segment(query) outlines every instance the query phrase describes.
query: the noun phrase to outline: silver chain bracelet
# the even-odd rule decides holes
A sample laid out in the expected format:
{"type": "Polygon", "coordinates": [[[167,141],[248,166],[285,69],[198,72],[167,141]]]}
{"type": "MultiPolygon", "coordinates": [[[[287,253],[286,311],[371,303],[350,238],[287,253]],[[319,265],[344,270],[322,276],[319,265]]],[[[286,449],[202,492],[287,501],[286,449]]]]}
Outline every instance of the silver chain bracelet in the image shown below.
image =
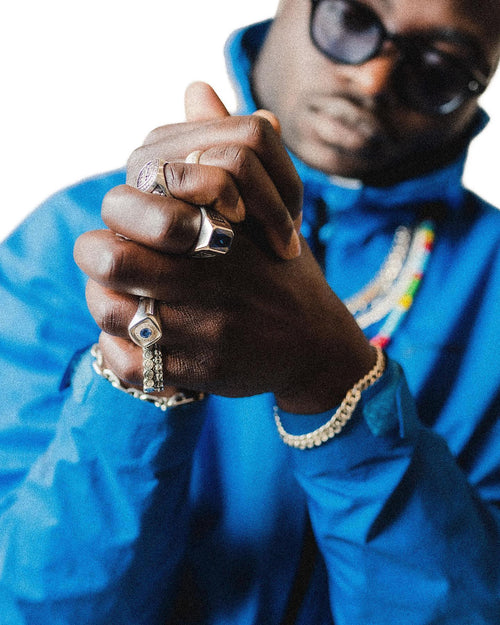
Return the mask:
{"type": "Polygon", "coordinates": [[[120,380],[112,370],[104,368],[102,353],[98,344],[94,344],[91,349],[91,354],[94,358],[92,365],[96,373],[111,383],[113,387],[137,399],[150,403],[165,412],[168,408],[172,408],[203,400],[206,394],[193,391],[178,391],[169,397],[154,396],[134,387],[127,387],[123,386],[120,380]]]}

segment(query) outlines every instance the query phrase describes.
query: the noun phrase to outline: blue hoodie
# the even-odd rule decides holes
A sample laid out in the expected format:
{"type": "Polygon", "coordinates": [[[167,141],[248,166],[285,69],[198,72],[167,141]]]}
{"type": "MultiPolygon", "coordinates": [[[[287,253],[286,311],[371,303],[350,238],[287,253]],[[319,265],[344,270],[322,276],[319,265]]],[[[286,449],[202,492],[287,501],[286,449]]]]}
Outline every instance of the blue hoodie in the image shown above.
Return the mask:
{"type": "MultiPolygon", "coordinates": [[[[89,349],[99,333],[85,306],[85,279],[72,260],[73,241],[84,231],[103,227],[99,208],[105,191],[125,181],[123,171],[92,178],[53,196],[21,225],[0,248],[0,597],[0,625],[251,625],[290,623],[313,625],[498,625],[500,621],[500,469],[498,296],[500,291],[500,214],[461,186],[464,156],[444,169],[382,190],[359,185],[347,188],[296,161],[305,188],[304,233],[313,245],[324,247],[324,274],[340,297],[350,296],[372,278],[388,250],[397,225],[415,223],[431,202],[442,205],[435,249],[414,304],[388,347],[389,365],[382,379],[364,393],[350,423],[339,436],[318,448],[302,451],[285,447],[275,430],[270,394],[234,400],[210,395],[204,402],[164,411],[122,393],[93,371],[89,349]],[[327,217],[319,224],[315,211],[321,197],[327,217]]],[[[266,29],[261,25],[235,34],[228,48],[244,111],[253,109],[248,72],[266,29]]],[[[318,415],[281,415],[286,429],[296,434],[311,430],[328,419],[331,412],[318,415]]]]}

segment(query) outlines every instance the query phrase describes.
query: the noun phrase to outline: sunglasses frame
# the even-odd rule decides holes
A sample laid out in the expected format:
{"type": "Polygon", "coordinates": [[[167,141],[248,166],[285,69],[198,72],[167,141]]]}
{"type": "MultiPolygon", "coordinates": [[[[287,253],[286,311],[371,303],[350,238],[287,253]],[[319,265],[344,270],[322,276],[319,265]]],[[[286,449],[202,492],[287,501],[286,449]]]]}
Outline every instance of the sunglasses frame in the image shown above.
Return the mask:
{"type": "MultiPolygon", "coordinates": [[[[333,0],[311,0],[312,5],[309,23],[309,33],[311,41],[319,52],[335,63],[346,65],[359,66],[378,56],[385,43],[389,41],[397,48],[400,58],[395,70],[404,65],[412,67],[411,58],[423,57],[421,53],[426,47],[418,44],[429,40],[424,37],[399,35],[389,32],[380,18],[372,8],[356,0],[342,0],[347,4],[359,8],[364,14],[372,16],[373,22],[380,34],[378,43],[371,53],[354,62],[350,62],[336,56],[321,46],[318,42],[314,32],[314,21],[319,5],[333,0]]],[[[464,74],[464,84],[455,97],[441,105],[416,105],[414,99],[404,94],[404,90],[398,89],[398,97],[412,108],[431,114],[446,115],[456,110],[470,98],[479,96],[484,92],[488,84],[488,79],[482,72],[463,63],[459,59],[428,44],[427,49],[436,53],[464,74]]]]}

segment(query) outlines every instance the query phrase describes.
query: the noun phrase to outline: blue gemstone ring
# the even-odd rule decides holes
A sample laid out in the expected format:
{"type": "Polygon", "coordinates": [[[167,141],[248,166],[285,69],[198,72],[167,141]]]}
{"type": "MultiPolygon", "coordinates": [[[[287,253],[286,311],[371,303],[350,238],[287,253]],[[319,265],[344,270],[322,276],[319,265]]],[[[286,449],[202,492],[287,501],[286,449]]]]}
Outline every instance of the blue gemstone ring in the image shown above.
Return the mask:
{"type": "Polygon", "coordinates": [[[194,246],[190,252],[190,256],[200,258],[206,258],[225,254],[229,251],[234,237],[234,233],[228,221],[217,212],[204,206],[199,206],[201,217],[201,225],[197,240],[194,246]]]}
{"type": "Polygon", "coordinates": [[[151,346],[158,342],[162,335],[161,325],[159,320],[155,313],[155,299],[143,297],[139,301],[139,305],[136,313],[128,327],[128,333],[133,342],[141,347],[146,348],[151,346]]]}
{"type": "Polygon", "coordinates": [[[155,314],[155,299],[142,297],[139,301],[138,309],[128,327],[129,335],[133,342],[143,348],[143,389],[145,393],[161,392],[164,388],[163,381],[163,365],[161,349],[157,344],[162,335],[161,325],[158,318],[155,314]]]}

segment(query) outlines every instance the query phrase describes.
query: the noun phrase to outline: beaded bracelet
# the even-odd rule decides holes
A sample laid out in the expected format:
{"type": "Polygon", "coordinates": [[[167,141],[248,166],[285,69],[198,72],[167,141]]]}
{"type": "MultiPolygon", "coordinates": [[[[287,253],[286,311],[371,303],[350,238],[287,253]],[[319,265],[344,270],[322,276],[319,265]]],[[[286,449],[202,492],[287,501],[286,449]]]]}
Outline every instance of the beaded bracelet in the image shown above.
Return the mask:
{"type": "Polygon", "coordinates": [[[274,417],[278,431],[284,443],[292,447],[303,450],[319,446],[332,438],[340,432],[352,415],[361,397],[362,390],[365,390],[381,377],[385,368],[385,359],[381,347],[375,346],[377,357],[374,367],[349,390],[337,410],[327,422],[315,430],[311,432],[301,435],[293,435],[286,432],[283,427],[278,412],[278,406],[273,407],[274,417]]]}
{"type": "Polygon", "coordinates": [[[95,358],[92,364],[95,372],[105,379],[110,382],[113,387],[137,399],[150,403],[164,411],[171,408],[203,400],[206,394],[192,391],[178,391],[173,395],[169,397],[162,397],[144,393],[143,391],[137,388],[123,386],[119,378],[109,369],[103,367],[103,358],[102,353],[98,344],[94,344],[91,349],[91,355],[95,358]]]}

